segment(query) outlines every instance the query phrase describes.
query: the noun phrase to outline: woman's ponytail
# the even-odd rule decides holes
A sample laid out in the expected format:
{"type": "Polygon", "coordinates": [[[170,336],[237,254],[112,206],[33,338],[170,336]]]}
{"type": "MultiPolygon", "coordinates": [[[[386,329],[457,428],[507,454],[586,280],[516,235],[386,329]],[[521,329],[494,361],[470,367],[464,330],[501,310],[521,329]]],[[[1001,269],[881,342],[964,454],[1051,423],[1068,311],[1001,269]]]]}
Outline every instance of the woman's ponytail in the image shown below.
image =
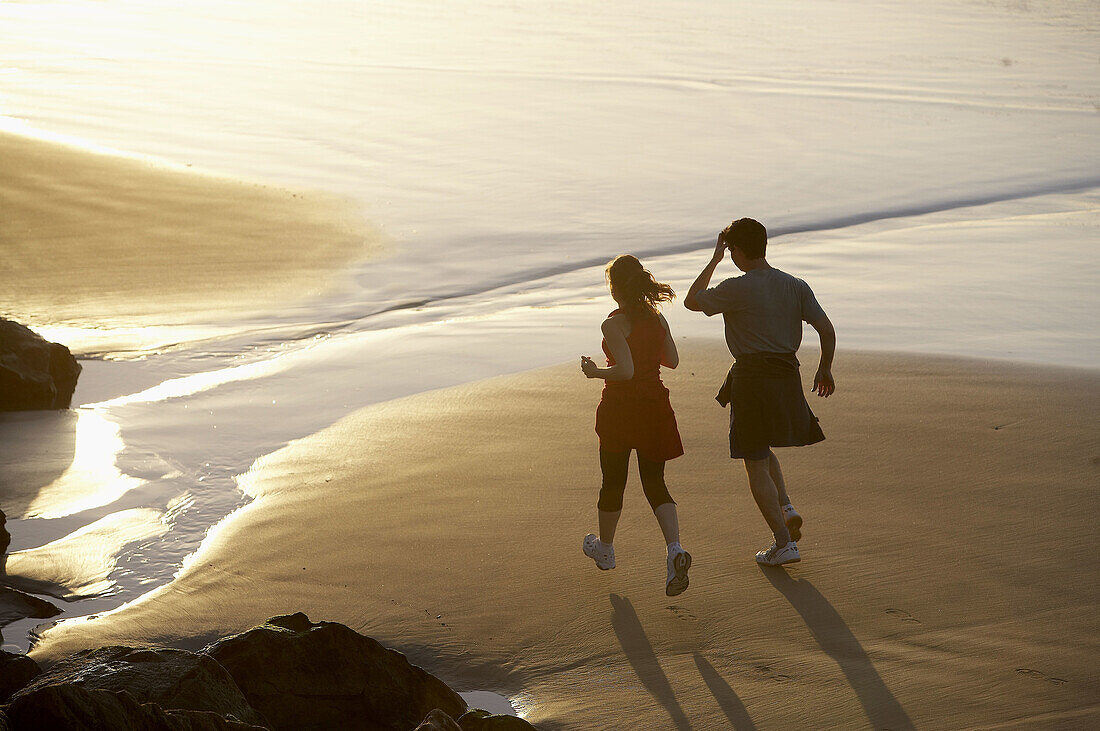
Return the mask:
{"type": "Polygon", "coordinates": [[[650,272],[644,268],[639,260],[631,255],[621,255],[612,260],[607,266],[605,273],[615,299],[628,314],[641,314],[649,316],[656,316],[658,309],[658,303],[670,301],[676,296],[673,289],[667,284],[656,281],[650,272]]]}

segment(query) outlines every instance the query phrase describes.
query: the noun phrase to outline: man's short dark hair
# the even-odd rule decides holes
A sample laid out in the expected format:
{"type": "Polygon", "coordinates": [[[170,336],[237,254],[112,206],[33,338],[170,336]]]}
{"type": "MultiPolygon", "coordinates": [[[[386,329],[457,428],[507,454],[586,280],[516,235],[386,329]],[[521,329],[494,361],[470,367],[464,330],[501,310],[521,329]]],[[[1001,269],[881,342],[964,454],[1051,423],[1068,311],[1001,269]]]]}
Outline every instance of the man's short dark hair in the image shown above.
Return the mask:
{"type": "Polygon", "coordinates": [[[721,237],[728,247],[736,246],[750,259],[758,259],[766,256],[767,236],[766,228],[759,222],[751,218],[743,218],[734,221],[721,233],[721,237]]]}

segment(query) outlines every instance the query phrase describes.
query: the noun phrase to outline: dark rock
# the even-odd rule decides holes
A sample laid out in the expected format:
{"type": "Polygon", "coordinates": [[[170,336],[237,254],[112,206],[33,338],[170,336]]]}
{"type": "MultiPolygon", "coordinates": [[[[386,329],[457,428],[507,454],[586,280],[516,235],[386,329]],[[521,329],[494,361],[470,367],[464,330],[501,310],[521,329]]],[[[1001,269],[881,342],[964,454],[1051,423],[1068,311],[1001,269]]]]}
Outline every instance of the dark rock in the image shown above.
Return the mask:
{"type": "Polygon", "coordinates": [[[479,709],[470,710],[460,716],[457,721],[439,709],[434,709],[414,731],[537,731],[534,726],[524,720],[514,716],[504,715],[492,715],[487,711],[479,709]]]}
{"type": "Polygon", "coordinates": [[[71,683],[41,686],[18,693],[6,708],[11,727],[20,731],[100,731],[107,729],[114,731],[257,731],[262,728],[224,718],[214,712],[185,710],[165,710],[152,703],[141,704],[127,693],[88,688],[71,683]]]}
{"type": "Polygon", "coordinates": [[[0,318],[0,411],[15,411],[41,409],[65,409],[69,407],[81,369],[80,365],[64,345],[49,342],[26,327],[13,321],[0,318]]]}
{"type": "Polygon", "coordinates": [[[10,653],[5,651],[0,651],[0,703],[6,702],[11,695],[25,686],[38,675],[41,671],[37,663],[26,655],[10,653]]]}
{"type": "Polygon", "coordinates": [[[0,510],[0,556],[1,556],[7,553],[8,546],[10,545],[10,534],[6,528],[6,516],[2,510],[0,510]]]}
{"type": "Polygon", "coordinates": [[[0,586],[0,628],[12,622],[31,617],[36,618],[48,618],[60,614],[61,610],[47,601],[7,586],[0,586]]]}
{"type": "Polygon", "coordinates": [[[439,709],[433,709],[413,731],[462,731],[461,727],[454,720],[451,716],[439,709]]]}
{"type": "Polygon", "coordinates": [[[464,731],[533,731],[535,727],[523,719],[514,716],[504,715],[494,715],[485,710],[475,709],[462,714],[457,720],[459,727],[464,731]]]}
{"type": "Polygon", "coordinates": [[[414,728],[430,711],[437,708],[454,717],[466,711],[466,703],[443,682],[411,663],[401,654],[340,624],[327,622],[312,623],[303,613],[276,617],[244,633],[218,641],[205,650],[230,672],[251,705],[266,717],[276,729],[370,729],[404,731],[414,728]]]}
{"type": "Polygon", "coordinates": [[[185,710],[206,711],[258,726],[266,725],[265,719],[250,706],[228,672],[210,656],[176,649],[143,649],[115,646],[82,651],[53,665],[19,693],[17,697],[49,686],[77,685],[86,689],[128,693],[137,703],[153,703],[165,710],[185,710]]]}
{"type": "Polygon", "coordinates": [[[7,716],[3,709],[0,709],[0,731],[11,731],[12,728],[9,721],[7,716]]]}

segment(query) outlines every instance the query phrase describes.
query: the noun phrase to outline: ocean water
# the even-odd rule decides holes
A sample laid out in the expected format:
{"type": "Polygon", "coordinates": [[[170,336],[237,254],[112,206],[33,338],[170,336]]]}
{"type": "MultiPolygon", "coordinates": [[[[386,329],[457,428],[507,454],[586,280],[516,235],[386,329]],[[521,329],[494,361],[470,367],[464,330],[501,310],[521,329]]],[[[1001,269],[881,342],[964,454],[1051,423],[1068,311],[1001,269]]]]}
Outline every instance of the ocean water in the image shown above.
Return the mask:
{"type": "MultiPolygon", "coordinates": [[[[386,235],[386,254],[348,269],[333,295],[246,322],[197,323],[192,335],[170,331],[179,347],[86,361],[73,418],[32,425],[59,446],[60,467],[9,518],[14,550],[32,567],[48,545],[54,555],[96,555],[63,618],[102,614],[169,580],[214,524],[250,499],[241,482],[255,460],[363,405],[480,378],[567,361],[599,351],[599,321],[609,308],[601,265],[629,250],[682,292],[707,260],[715,234],[733,218],[752,215],[770,227],[772,263],[808,279],[838,327],[841,348],[898,350],[1095,367],[1100,350],[1094,324],[1100,231],[1100,9],[1096,2],[563,2],[475,1],[171,2],[0,2],[0,121],[4,128],[256,180],[337,193],[361,204],[364,219],[386,235]]],[[[119,334],[42,323],[39,331],[88,352],[119,334]]],[[[720,336],[721,326],[676,306],[668,314],[676,334],[720,336]]],[[[5,647],[26,649],[30,620],[5,628],[5,647]]],[[[27,434],[27,423],[4,419],[0,429],[27,434]]],[[[13,439],[0,463],[18,464],[13,439]]]]}

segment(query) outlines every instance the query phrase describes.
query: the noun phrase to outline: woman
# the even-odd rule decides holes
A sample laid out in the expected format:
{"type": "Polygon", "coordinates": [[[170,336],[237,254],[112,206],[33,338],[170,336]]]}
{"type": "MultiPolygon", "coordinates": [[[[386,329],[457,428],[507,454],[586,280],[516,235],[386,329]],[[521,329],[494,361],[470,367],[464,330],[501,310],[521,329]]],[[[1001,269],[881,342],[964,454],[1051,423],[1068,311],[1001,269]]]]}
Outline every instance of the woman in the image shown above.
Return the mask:
{"type": "Polygon", "coordinates": [[[643,491],[657,519],[667,545],[666,595],[675,597],[687,588],[691,556],[680,546],[676,506],[664,483],[664,462],[684,454],[668,392],[660,378],[660,366],[677,368],[679,357],[668,324],[658,310],[658,303],[671,301],[675,294],[669,285],[657,282],[634,255],[622,255],[610,262],[605,272],[612,297],[618,305],[602,324],[603,346],[608,366],[600,369],[590,357],[581,356],[581,369],[586,377],[604,379],[605,385],[596,416],[596,429],[600,443],[599,455],[603,479],[598,502],[599,537],[589,533],[583,540],[583,551],[603,570],[615,568],[613,541],[620,514],[627,477],[630,452],[635,449],[643,491]]]}

